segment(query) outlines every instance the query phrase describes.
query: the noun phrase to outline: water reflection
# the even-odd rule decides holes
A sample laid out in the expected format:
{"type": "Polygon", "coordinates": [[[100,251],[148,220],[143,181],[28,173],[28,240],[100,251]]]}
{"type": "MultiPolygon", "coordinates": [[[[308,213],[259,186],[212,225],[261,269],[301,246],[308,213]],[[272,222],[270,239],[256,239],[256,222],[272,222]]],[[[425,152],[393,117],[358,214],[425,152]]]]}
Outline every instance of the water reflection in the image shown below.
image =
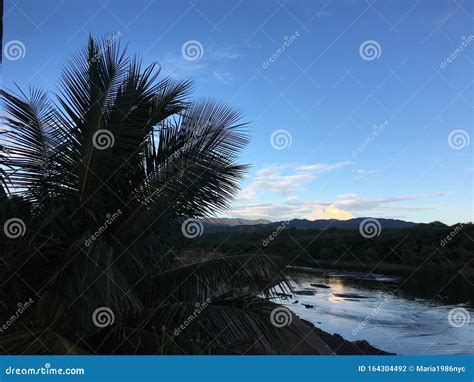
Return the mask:
{"type": "Polygon", "coordinates": [[[415,299],[419,298],[452,304],[463,303],[474,307],[474,279],[458,273],[444,273],[437,270],[419,270],[405,277],[376,274],[370,274],[359,272],[348,272],[331,269],[325,269],[294,267],[290,273],[295,276],[306,276],[312,273],[325,283],[330,283],[335,292],[343,290],[345,285],[353,286],[373,290],[389,291],[394,294],[411,299],[415,299]]]}
{"type": "Polygon", "coordinates": [[[301,284],[297,287],[301,290],[312,290],[312,294],[295,296],[296,299],[284,302],[301,317],[314,323],[322,329],[332,333],[337,333],[351,341],[364,339],[384,350],[400,354],[474,354],[474,311],[472,307],[472,290],[467,287],[468,282],[452,276],[441,286],[445,277],[421,274],[408,280],[403,278],[380,275],[368,275],[355,272],[345,272],[333,270],[325,270],[291,269],[291,276],[301,284]],[[460,302],[464,302],[462,306],[471,316],[471,322],[457,328],[448,323],[448,312],[460,302]],[[307,309],[305,305],[312,305],[315,307],[307,309]]]}

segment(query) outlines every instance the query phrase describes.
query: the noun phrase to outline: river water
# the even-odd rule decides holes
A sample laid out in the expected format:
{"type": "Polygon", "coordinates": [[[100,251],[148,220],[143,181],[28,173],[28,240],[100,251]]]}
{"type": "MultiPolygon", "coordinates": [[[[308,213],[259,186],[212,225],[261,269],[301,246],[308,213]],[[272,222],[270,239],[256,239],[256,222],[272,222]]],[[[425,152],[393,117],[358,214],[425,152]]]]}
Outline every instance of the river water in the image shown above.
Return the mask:
{"type": "MultiPolygon", "coordinates": [[[[457,292],[456,297],[443,295],[442,290],[450,291],[445,287],[431,299],[416,297],[416,290],[409,293],[403,288],[407,286],[406,280],[396,277],[350,272],[326,269],[299,268],[292,268],[290,272],[296,294],[280,302],[302,318],[311,322],[316,326],[332,334],[336,333],[351,341],[366,340],[371,344],[383,350],[399,354],[474,354],[474,309],[471,299],[465,296],[466,290],[474,293],[474,289],[469,285],[463,289],[463,293],[457,292]]],[[[426,284],[419,294],[426,295],[426,284]]],[[[423,280],[418,281],[423,284],[423,280]]]]}

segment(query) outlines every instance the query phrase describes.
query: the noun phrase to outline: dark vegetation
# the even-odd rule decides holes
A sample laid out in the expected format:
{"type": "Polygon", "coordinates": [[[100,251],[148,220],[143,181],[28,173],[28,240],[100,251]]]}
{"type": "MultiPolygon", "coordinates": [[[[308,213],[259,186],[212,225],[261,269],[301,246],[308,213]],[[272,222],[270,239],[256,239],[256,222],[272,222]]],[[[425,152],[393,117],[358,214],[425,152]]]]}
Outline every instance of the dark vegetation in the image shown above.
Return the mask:
{"type": "MultiPolygon", "coordinates": [[[[303,219],[295,219],[285,222],[271,222],[263,220],[229,219],[212,219],[210,222],[204,221],[206,228],[206,232],[250,232],[257,230],[268,228],[275,229],[282,225],[287,228],[295,228],[314,229],[327,230],[332,228],[343,229],[357,229],[366,218],[354,218],[348,220],[326,219],[311,220],[303,219]]],[[[381,229],[404,228],[414,227],[416,223],[395,219],[388,219],[378,218],[381,229]]]]}
{"type": "Polygon", "coordinates": [[[400,265],[399,269],[421,266],[449,266],[449,268],[470,270],[474,270],[474,224],[454,225],[450,227],[436,224],[420,224],[412,228],[396,229],[383,229],[378,237],[370,238],[365,238],[356,230],[331,229],[327,230],[286,228],[282,229],[275,237],[271,239],[274,228],[254,228],[250,231],[230,231],[204,234],[203,236],[188,243],[194,248],[209,251],[216,249],[220,252],[228,254],[258,253],[281,256],[295,265],[315,265],[319,262],[331,261],[350,262],[362,264],[381,263],[400,265]],[[450,240],[446,240],[456,229],[457,231],[450,240]]]}

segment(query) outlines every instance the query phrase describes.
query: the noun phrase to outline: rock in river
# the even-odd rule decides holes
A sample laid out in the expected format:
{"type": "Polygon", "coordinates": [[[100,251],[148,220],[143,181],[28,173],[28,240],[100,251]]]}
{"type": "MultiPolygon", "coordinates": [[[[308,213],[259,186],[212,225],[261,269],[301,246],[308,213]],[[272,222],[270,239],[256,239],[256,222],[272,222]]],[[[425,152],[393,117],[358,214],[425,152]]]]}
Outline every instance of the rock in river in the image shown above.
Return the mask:
{"type": "Polygon", "coordinates": [[[329,289],[331,287],[325,284],[317,283],[313,283],[309,285],[312,285],[310,286],[321,288],[329,289]]]}

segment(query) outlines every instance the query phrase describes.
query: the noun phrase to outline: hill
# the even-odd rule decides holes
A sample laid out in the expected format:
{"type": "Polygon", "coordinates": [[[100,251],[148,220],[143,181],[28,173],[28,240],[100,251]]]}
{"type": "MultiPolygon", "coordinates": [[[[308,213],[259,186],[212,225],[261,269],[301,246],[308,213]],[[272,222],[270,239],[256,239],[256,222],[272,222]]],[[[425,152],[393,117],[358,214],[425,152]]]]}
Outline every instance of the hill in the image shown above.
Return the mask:
{"type": "MultiPolygon", "coordinates": [[[[221,232],[225,231],[240,232],[250,232],[279,227],[305,229],[317,229],[322,230],[335,229],[358,229],[364,219],[374,219],[372,218],[356,218],[348,220],[324,219],[317,220],[297,219],[293,219],[289,221],[285,221],[271,222],[267,220],[256,220],[223,218],[221,219],[210,219],[203,222],[206,227],[206,232],[221,232]]],[[[390,219],[378,218],[377,221],[380,225],[380,229],[394,229],[415,227],[417,223],[394,219],[390,219]]]]}
{"type": "Polygon", "coordinates": [[[227,218],[209,218],[202,221],[204,226],[227,227],[254,225],[265,225],[273,223],[269,220],[261,219],[250,220],[252,219],[227,218]]]}

